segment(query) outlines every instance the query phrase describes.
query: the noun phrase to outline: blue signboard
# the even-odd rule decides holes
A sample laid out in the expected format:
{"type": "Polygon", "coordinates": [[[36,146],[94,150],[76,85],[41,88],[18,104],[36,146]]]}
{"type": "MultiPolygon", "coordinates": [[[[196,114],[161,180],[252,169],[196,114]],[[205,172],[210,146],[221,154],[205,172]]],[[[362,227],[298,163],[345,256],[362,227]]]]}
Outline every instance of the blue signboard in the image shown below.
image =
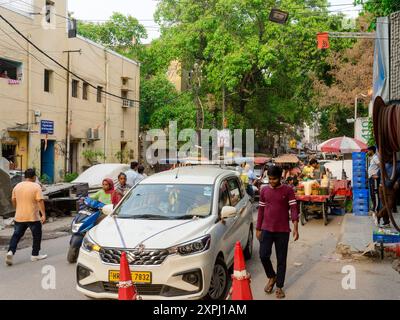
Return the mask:
{"type": "Polygon", "coordinates": [[[54,134],[54,121],[45,120],[41,120],[40,124],[41,129],[40,130],[41,134],[45,134],[52,135],[54,134]]]}

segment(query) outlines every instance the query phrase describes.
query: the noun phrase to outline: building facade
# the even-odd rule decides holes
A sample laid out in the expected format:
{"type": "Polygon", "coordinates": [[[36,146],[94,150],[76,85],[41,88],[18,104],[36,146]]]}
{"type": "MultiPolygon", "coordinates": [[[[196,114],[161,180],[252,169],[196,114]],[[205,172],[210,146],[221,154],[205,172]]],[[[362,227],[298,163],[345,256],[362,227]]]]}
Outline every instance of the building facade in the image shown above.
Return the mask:
{"type": "Polygon", "coordinates": [[[12,26],[0,19],[0,139],[2,156],[12,161],[17,169],[31,167],[35,167],[42,177],[51,182],[62,181],[66,173],[80,173],[87,167],[97,162],[127,162],[138,158],[140,66],[138,62],[126,58],[91,41],[79,36],[69,39],[68,32],[70,23],[66,0],[23,0],[0,4],[0,14],[6,18],[12,26]],[[31,44],[14,30],[13,26],[35,45],[31,44]],[[53,62],[46,54],[53,58],[53,62]]]}

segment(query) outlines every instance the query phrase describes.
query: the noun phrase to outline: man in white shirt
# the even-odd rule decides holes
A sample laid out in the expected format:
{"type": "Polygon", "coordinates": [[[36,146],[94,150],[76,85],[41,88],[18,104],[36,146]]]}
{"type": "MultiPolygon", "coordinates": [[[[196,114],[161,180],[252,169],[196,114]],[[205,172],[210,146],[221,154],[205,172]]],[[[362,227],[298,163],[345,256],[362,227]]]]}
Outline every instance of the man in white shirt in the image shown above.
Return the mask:
{"type": "Polygon", "coordinates": [[[137,171],[137,175],[134,180],[134,184],[132,185],[135,185],[148,176],[144,173],[144,171],[145,169],[143,165],[139,165],[137,171]]]}
{"type": "Polygon", "coordinates": [[[380,222],[376,215],[379,209],[380,204],[379,193],[379,188],[380,180],[379,176],[380,166],[380,160],[378,155],[376,152],[376,147],[371,145],[368,149],[368,155],[370,159],[368,170],[368,174],[370,194],[372,202],[372,208],[374,220],[377,226],[380,222]]]}
{"type": "Polygon", "coordinates": [[[135,185],[135,180],[137,179],[138,175],[137,169],[138,169],[139,164],[137,161],[133,161],[131,164],[131,168],[130,170],[126,172],[127,182],[128,185],[133,186],[135,185]]]}

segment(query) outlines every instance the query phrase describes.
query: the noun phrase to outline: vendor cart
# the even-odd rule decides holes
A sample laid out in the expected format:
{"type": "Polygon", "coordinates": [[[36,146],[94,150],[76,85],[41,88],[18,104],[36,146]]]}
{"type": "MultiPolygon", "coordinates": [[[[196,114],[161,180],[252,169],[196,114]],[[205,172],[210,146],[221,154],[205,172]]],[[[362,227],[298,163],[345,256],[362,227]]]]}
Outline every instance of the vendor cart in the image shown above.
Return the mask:
{"type": "Polygon", "coordinates": [[[300,219],[301,224],[304,225],[308,222],[311,215],[322,217],[325,226],[329,223],[328,216],[330,213],[332,208],[340,207],[344,208],[345,202],[347,199],[351,199],[352,194],[351,187],[351,182],[347,180],[339,180],[334,182],[334,187],[329,195],[296,195],[296,199],[298,202],[299,209],[300,219]]]}

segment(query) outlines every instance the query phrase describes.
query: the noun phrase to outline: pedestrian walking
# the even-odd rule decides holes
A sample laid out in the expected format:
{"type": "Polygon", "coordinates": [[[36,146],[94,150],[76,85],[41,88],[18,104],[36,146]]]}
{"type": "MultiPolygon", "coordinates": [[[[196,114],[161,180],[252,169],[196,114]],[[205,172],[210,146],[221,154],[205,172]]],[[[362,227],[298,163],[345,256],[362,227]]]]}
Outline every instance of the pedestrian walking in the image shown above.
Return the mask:
{"type": "Polygon", "coordinates": [[[282,168],[275,166],[268,169],[269,185],[261,190],[256,231],[256,236],[260,243],[260,258],[267,276],[269,280],[264,290],[268,294],[272,294],[275,284],[277,287],[276,296],[279,300],[286,297],[283,289],[285,280],[287,259],[289,240],[290,236],[289,213],[294,226],[293,233],[294,242],[299,239],[298,225],[299,217],[297,204],[294,191],[291,187],[281,183],[282,175],[282,168]],[[270,259],[273,245],[274,243],[277,261],[277,272],[275,272],[270,259]]]}
{"type": "Polygon", "coordinates": [[[131,161],[131,169],[126,172],[127,180],[127,184],[133,186],[136,184],[134,183],[137,177],[138,173],[138,168],[139,164],[137,161],[133,161],[132,163],[131,161]]]}
{"type": "Polygon", "coordinates": [[[377,226],[380,224],[380,220],[377,216],[380,206],[379,188],[380,182],[380,175],[379,177],[380,169],[380,160],[375,146],[369,146],[368,149],[368,155],[370,159],[368,170],[368,174],[370,194],[372,205],[373,218],[375,223],[377,226]]]}
{"type": "Polygon", "coordinates": [[[15,209],[16,209],[14,231],[13,235],[10,241],[8,252],[6,256],[6,264],[10,267],[13,263],[13,257],[16,252],[18,244],[28,228],[31,230],[33,241],[31,260],[33,262],[46,259],[48,255],[40,255],[42,235],[42,224],[46,222],[46,217],[44,200],[41,188],[36,182],[36,174],[34,169],[29,169],[24,172],[25,181],[22,182],[16,185],[12,193],[12,202],[15,209]]]}

